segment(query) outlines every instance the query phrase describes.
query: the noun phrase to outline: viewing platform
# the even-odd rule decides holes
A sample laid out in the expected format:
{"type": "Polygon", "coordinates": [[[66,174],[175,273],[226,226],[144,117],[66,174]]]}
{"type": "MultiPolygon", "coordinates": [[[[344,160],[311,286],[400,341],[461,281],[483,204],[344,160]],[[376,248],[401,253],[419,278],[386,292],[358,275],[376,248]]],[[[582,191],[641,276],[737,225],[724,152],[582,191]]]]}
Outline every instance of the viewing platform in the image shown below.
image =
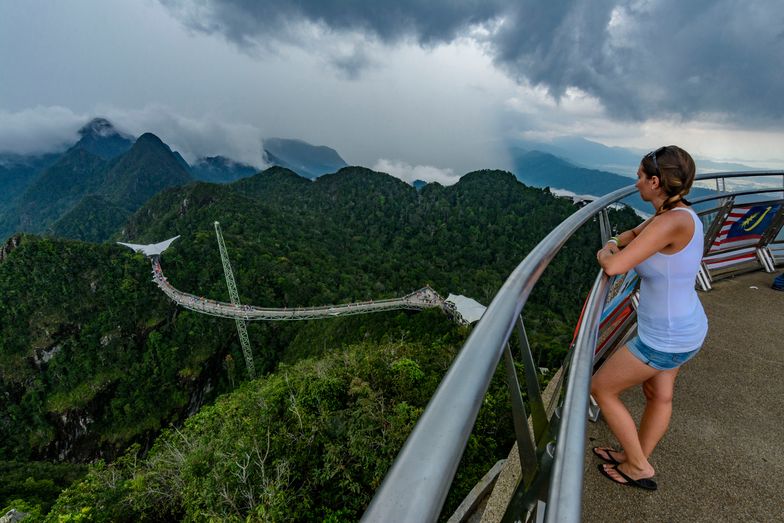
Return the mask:
{"type": "MultiPolygon", "coordinates": [[[[634,270],[612,277],[599,270],[585,303],[566,359],[544,389],[540,391],[533,352],[526,333],[524,309],[530,293],[545,268],[572,235],[588,223],[599,226],[599,245],[604,245],[613,234],[608,208],[637,190],[635,185],[616,190],[586,205],[554,228],[525,258],[508,277],[463,346],[398,455],[364,515],[362,521],[436,521],[491,380],[499,364],[505,368],[516,442],[508,456],[490,469],[452,515],[450,522],[532,521],[550,523],[645,521],[782,521],[781,480],[784,469],[784,451],[781,444],[784,406],[780,376],[784,360],[781,322],[784,317],[784,293],[770,288],[784,261],[784,171],[702,174],[697,180],[716,183],[712,194],[691,200],[704,228],[704,252],[695,283],[708,316],[709,332],[701,354],[685,366],[675,385],[674,413],[670,429],[651,458],[660,490],[652,492],[619,485],[600,475],[591,447],[613,445],[614,440],[604,421],[592,422],[601,414],[589,394],[594,369],[636,331],[639,275],[634,270]],[[523,401],[515,360],[522,364],[527,401],[523,401]]],[[[640,419],[644,400],[640,386],[623,395],[633,415],[640,419]]]]}
{"type": "MultiPolygon", "coordinates": [[[[655,493],[615,484],[599,474],[596,465],[602,462],[591,453],[592,446],[617,445],[604,420],[588,424],[588,440],[585,452],[584,487],[582,513],[584,522],[753,521],[781,521],[784,513],[782,479],[784,475],[784,382],[781,378],[784,367],[784,292],[771,289],[774,274],[759,271],[714,282],[712,291],[699,294],[710,323],[708,337],[699,355],[683,367],[676,382],[671,426],[651,458],[659,488],[655,493]]],[[[621,396],[638,423],[645,403],[641,388],[634,388],[621,396]]]]}

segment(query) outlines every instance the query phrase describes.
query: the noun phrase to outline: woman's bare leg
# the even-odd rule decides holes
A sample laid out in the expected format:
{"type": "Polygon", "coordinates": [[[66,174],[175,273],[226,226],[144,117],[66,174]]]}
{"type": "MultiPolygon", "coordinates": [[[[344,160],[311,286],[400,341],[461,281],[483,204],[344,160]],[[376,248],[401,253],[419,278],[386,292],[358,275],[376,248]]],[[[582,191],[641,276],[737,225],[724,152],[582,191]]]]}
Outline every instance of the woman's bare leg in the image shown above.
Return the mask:
{"type": "MultiPolygon", "coordinates": [[[[624,390],[647,381],[662,372],[646,365],[629,352],[625,345],[610,357],[593,377],[591,388],[591,393],[601,408],[602,414],[609,427],[624,449],[626,459],[618,468],[633,479],[651,477],[654,472],[642,448],[635,422],[619,397],[624,390]]],[[[616,480],[625,482],[619,475],[616,480]]],[[[614,470],[607,473],[615,474],[614,470]]]]}
{"type": "Polygon", "coordinates": [[[641,421],[639,431],[639,441],[644,454],[648,459],[658,443],[667,431],[672,413],[672,404],[675,380],[680,368],[676,368],[671,370],[661,371],[643,383],[643,389],[646,399],[646,406],[641,421]]]}

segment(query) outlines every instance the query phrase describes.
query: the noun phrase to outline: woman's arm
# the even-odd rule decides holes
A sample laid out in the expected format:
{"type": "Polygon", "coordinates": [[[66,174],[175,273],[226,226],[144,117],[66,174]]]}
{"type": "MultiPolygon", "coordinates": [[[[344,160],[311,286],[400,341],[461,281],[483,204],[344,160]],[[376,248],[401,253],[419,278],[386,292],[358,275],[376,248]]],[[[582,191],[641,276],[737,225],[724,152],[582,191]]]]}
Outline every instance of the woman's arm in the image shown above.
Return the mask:
{"type": "Polygon", "coordinates": [[[608,275],[615,275],[627,272],[649,257],[667,247],[677,233],[678,221],[669,216],[662,216],[655,221],[651,218],[633,230],[624,232],[618,243],[626,247],[621,250],[610,244],[597,252],[597,259],[600,265],[608,275]]]}
{"type": "Polygon", "coordinates": [[[646,220],[640,224],[636,227],[632,229],[625,231],[614,237],[618,241],[617,246],[621,249],[628,245],[650,224],[654,217],[651,217],[646,220]]]}

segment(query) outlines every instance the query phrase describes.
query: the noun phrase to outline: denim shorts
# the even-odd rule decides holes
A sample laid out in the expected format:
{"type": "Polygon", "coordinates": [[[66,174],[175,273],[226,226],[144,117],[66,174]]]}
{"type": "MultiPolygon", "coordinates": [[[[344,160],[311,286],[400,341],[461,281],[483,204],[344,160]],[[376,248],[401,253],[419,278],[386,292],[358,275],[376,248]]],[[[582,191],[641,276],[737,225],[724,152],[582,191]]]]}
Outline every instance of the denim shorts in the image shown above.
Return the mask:
{"type": "Polygon", "coordinates": [[[626,345],[631,353],[638,359],[649,366],[658,370],[670,370],[679,367],[691,359],[699,352],[699,348],[692,351],[676,353],[663,352],[653,349],[642,341],[638,336],[629,340],[626,345]]]}

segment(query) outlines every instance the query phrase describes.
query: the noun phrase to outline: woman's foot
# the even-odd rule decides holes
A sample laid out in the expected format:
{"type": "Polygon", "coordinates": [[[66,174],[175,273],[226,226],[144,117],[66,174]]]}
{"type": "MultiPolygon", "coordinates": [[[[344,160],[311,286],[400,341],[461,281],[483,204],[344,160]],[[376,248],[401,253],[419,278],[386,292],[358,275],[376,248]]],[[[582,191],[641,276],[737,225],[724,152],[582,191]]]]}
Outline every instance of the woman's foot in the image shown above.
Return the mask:
{"type": "Polygon", "coordinates": [[[655,474],[655,470],[649,464],[645,467],[640,468],[634,467],[627,463],[620,464],[600,464],[599,469],[601,473],[616,483],[643,488],[650,490],[656,490],[657,486],[655,481],[652,479],[655,474]]]}
{"type": "Polygon", "coordinates": [[[617,464],[622,463],[626,461],[626,457],[623,451],[616,450],[609,447],[594,447],[592,450],[595,455],[604,461],[611,464],[617,464]]]}

